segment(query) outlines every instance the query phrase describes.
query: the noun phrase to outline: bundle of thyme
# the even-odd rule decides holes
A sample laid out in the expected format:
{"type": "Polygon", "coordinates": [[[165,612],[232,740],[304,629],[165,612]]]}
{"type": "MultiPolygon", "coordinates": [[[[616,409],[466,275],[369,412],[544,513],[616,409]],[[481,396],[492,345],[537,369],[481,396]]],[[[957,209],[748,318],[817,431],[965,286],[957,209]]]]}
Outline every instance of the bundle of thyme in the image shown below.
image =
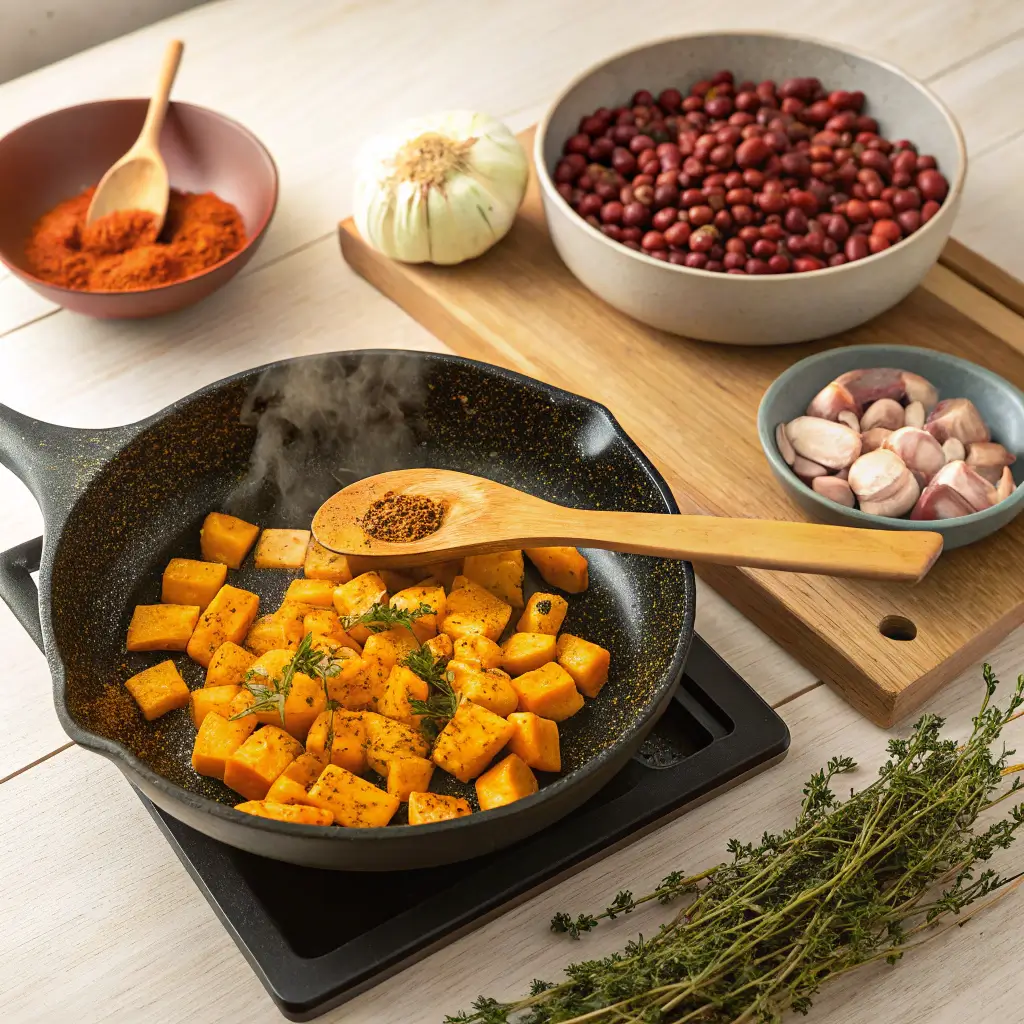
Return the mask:
{"type": "Polygon", "coordinates": [[[998,683],[986,665],[986,694],[969,738],[962,744],[941,737],[943,718],[923,715],[908,739],[893,739],[876,781],[842,802],[832,793],[831,780],[857,767],[850,758],[834,758],[806,784],[802,809],[793,827],[778,835],[765,833],[758,844],[728,843],[731,860],[695,875],[671,874],[652,892],[639,898],[624,890],[601,915],[555,915],[550,927],[575,937],[646,902],[685,899],[685,906],[650,940],[640,937],[612,956],[569,966],[561,983],[534,982],[529,996],[511,1004],[481,997],[470,1012],[446,1018],[447,1024],[652,1024],[778,1022],[788,1009],[806,1013],[823,982],[872,961],[895,961],[952,925],[959,924],[1024,881],[1024,876],[1002,877],[983,865],[997,849],[1007,848],[1024,822],[1024,806],[1019,804],[988,828],[975,827],[979,814],[1021,789],[1019,776],[1005,789],[1003,777],[1024,770],[1024,765],[1007,765],[1013,750],[996,755],[991,748],[1024,701],[1024,676],[1019,679],[1007,711],[989,705],[998,683]]]}

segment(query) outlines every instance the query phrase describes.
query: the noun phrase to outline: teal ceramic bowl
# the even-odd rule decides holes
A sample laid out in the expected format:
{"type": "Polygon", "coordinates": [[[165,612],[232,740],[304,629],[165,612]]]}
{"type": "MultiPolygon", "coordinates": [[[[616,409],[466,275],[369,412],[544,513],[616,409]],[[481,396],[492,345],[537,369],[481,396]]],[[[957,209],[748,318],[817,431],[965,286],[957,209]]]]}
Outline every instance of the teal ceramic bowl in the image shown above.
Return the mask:
{"type": "Polygon", "coordinates": [[[943,535],[945,551],[979,541],[1013,520],[1024,507],[1024,409],[1024,393],[1005,379],[971,362],[933,350],[910,346],[864,345],[831,349],[800,361],[781,374],[765,392],[758,410],[759,440],[774,474],[791,499],[813,519],[837,525],[917,531],[935,531],[943,535]],[[941,398],[966,397],[975,404],[991,431],[993,438],[1019,457],[1012,468],[1017,488],[1009,498],[986,510],[959,518],[931,521],[917,521],[879,516],[841,506],[819,495],[797,477],[778,452],[774,436],[777,425],[803,414],[809,402],[825,385],[848,370],[890,366],[918,374],[933,382],[941,398]]]}

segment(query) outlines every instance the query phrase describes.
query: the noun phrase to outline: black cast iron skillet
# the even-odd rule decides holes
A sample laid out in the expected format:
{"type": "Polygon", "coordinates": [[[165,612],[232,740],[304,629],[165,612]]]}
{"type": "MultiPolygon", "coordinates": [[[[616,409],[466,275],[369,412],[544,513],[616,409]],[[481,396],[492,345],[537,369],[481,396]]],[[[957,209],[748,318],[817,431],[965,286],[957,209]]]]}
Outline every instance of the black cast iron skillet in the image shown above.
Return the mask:
{"type": "MultiPolygon", "coordinates": [[[[94,431],[47,425],[0,406],[0,460],[26,482],[43,510],[45,529],[37,593],[29,574],[40,547],[33,541],[0,557],[0,593],[48,657],[58,718],[74,741],[109,758],[155,804],[197,830],[250,852],[303,865],[346,870],[390,870],[437,865],[481,855],[520,840],[580,806],[625,765],[666,707],[680,676],[693,632],[695,592],[690,564],[603,551],[590,553],[591,588],[571,601],[566,627],[611,649],[614,673],[598,699],[561,726],[564,774],[543,779],[540,792],[505,808],[433,825],[366,830],[287,825],[234,811],[238,797],[217,781],[195,775],[189,761],[195,731],[185,709],[147,724],[122,684],[127,677],[168,654],[126,654],[123,641],[133,605],[159,601],[160,574],[170,556],[198,557],[198,528],[209,510],[227,509],[267,527],[307,527],[314,511],[334,490],[364,475],[411,466],[441,467],[485,476],[566,505],[671,513],[677,508],[666,483],[603,406],[496,367],[449,356],[414,352],[366,351],[315,356],[261,367],[212,384],[136,425],[94,431]]],[[[276,608],[292,574],[251,569],[251,559],[229,582],[258,591],[265,608],[276,608]]],[[[182,654],[174,657],[191,687],[202,686],[202,670],[182,654]]],[[[473,795],[473,789],[436,772],[441,790],[473,795]]]]}

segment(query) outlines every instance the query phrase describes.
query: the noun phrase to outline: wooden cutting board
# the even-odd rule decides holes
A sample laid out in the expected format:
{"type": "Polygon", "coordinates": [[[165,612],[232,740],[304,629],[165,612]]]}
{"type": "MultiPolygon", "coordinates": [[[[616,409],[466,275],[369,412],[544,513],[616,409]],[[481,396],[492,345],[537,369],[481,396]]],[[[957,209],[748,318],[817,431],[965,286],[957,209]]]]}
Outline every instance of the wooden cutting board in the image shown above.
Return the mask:
{"type": "MultiPolygon", "coordinates": [[[[510,368],[605,403],[666,477],[683,512],[794,520],[805,518],[774,481],[756,437],[756,410],[764,390],[784,369],[816,351],[845,344],[896,343],[928,347],[971,359],[1024,387],[1024,285],[952,240],[940,263],[905,301],[869,324],[823,342],[770,348],[720,346],[683,339],[640,325],[602,302],[571,277],[550,243],[534,179],[509,237],[482,258],[455,268],[402,265],[382,257],[363,242],[350,219],[340,226],[341,249],[351,266],[458,353],[510,368]]],[[[1023,516],[988,540],[943,555],[927,578],[915,587],[704,565],[695,566],[698,574],[818,676],[838,688],[855,707],[880,726],[893,725],[1024,621],[1024,520],[1023,516]],[[917,627],[914,640],[891,639],[879,630],[883,622],[899,625],[904,618],[917,627]]],[[[530,131],[521,140],[532,151],[530,131]]]]}

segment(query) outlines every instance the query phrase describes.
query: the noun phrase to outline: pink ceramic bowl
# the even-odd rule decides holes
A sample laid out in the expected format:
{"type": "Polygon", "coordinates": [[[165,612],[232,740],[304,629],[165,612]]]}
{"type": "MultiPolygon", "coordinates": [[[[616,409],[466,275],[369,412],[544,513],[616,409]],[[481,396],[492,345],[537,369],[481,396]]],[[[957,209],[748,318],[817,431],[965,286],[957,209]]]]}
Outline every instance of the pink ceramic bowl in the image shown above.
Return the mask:
{"type": "Polygon", "coordinates": [[[120,99],[89,103],[58,110],[21,126],[0,140],[0,261],[38,293],[60,306],[92,317],[116,319],[141,318],[179,310],[207,297],[234,277],[254,255],[268,227],[276,205],[279,179],[272,157],[258,139],[238,123],[208,109],[184,103],[171,104],[160,138],[160,148],[168,167],[171,187],[187,192],[212,192],[236,206],[244,221],[248,241],[241,250],[219,264],[183,280],[146,289],[121,292],[88,292],[65,288],[40,280],[25,269],[24,244],[34,222],[58,203],[97,183],[104,173],[134,142],[144,121],[147,99],[120,99]]]}

